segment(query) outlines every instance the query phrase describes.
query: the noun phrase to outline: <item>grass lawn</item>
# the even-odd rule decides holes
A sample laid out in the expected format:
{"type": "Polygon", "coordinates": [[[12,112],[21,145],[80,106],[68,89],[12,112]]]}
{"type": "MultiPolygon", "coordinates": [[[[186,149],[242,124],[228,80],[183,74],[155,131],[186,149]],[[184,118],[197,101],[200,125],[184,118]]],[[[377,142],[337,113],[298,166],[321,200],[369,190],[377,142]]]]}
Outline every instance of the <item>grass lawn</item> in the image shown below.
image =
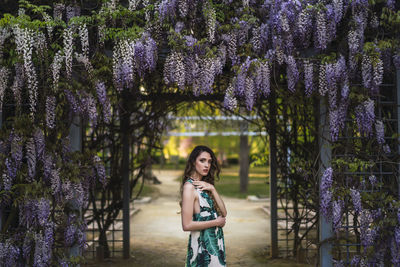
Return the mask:
{"type": "Polygon", "coordinates": [[[241,193],[239,187],[239,181],[225,182],[218,181],[215,186],[218,192],[223,196],[233,197],[238,198],[245,198],[249,195],[269,196],[269,187],[267,184],[263,183],[255,183],[249,182],[248,189],[247,193],[241,193]]]}
{"type": "Polygon", "coordinates": [[[249,195],[269,196],[269,186],[267,183],[269,175],[268,174],[268,169],[264,167],[256,167],[250,168],[248,189],[246,193],[240,193],[239,167],[235,166],[236,167],[225,168],[221,170],[220,180],[215,183],[216,188],[221,195],[230,197],[241,198],[245,198],[249,195]]]}
{"type": "MultiPolygon", "coordinates": [[[[250,167],[248,190],[246,193],[241,193],[239,188],[240,184],[239,175],[239,166],[231,166],[228,168],[222,168],[220,175],[220,180],[215,182],[215,186],[220,194],[224,196],[232,197],[237,198],[246,198],[248,195],[269,196],[269,184],[266,183],[269,179],[269,169],[266,167],[250,167]]],[[[177,177],[177,181],[180,181],[181,177],[177,177]]]]}
{"type": "MultiPolygon", "coordinates": [[[[269,196],[269,184],[266,183],[269,181],[269,167],[250,167],[249,180],[248,188],[246,193],[241,193],[239,188],[240,184],[239,175],[239,165],[233,165],[221,169],[220,180],[215,182],[215,186],[220,194],[224,196],[230,197],[241,198],[245,198],[249,195],[269,196]]],[[[170,164],[168,165],[164,165],[162,169],[169,170],[175,170],[177,167],[170,164]]],[[[153,170],[160,170],[160,165],[153,165],[153,170]]],[[[184,171],[185,166],[181,164],[178,169],[184,171]]],[[[146,196],[146,191],[143,191],[141,196],[146,196]]],[[[181,177],[177,177],[176,180],[180,181],[181,177]]],[[[148,186],[150,190],[155,187],[148,186]]],[[[138,190],[136,186],[134,190],[138,190]]],[[[149,195],[153,192],[148,192],[149,195]]],[[[145,186],[146,189],[146,183],[145,186]]]]}

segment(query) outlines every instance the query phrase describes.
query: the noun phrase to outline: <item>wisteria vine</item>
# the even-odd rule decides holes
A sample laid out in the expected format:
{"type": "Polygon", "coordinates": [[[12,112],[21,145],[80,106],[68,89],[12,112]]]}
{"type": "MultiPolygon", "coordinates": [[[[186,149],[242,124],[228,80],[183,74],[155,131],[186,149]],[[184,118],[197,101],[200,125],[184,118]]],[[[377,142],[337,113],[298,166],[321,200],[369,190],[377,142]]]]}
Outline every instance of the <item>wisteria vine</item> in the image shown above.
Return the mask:
{"type": "MultiPolygon", "coordinates": [[[[331,141],[336,143],[345,129],[346,121],[351,120],[357,135],[374,141],[382,154],[389,155],[394,145],[385,141],[385,120],[378,112],[377,101],[387,69],[400,68],[400,54],[396,24],[390,19],[398,16],[399,4],[391,0],[379,2],[361,0],[293,1],[289,0],[261,1],[194,1],[190,0],[124,1],[103,1],[96,15],[89,14],[77,4],[53,3],[49,10],[43,8],[41,19],[31,22],[26,18],[34,13],[23,3],[14,17],[4,17],[0,22],[0,107],[5,99],[14,105],[18,115],[33,131],[28,132],[18,128],[18,122],[2,134],[1,188],[10,193],[17,183],[46,185],[49,191],[33,193],[13,204],[20,209],[20,222],[26,234],[22,244],[16,232],[0,241],[1,250],[9,256],[0,255],[0,261],[5,264],[24,263],[32,259],[35,266],[51,265],[53,260],[64,264],[68,261],[66,254],[57,258],[52,252],[58,239],[54,233],[62,226],[64,246],[69,247],[77,242],[83,246],[84,223],[72,213],[47,225],[41,222],[48,218],[49,206],[67,206],[82,207],[87,201],[88,191],[96,176],[102,184],[106,185],[105,170],[96,154],[80,162],[67,148],[66,123],[78,116],[94,129],[100,125],[110,123],[113,114],[110,95],[119,96],[126,90],[137,92],[139,86],[154,77],[163,77],[157,82],[160,88],[197,96],[218,93],[224,94],[224,108],[234,111],[243,104],[248,110],[254,109],[278,87],[283,86],[295,97],[317,97],[326,100],[331,141]],[[98,50],[108,55],[110,61],[98,61],[98,50]],[[112,70],[111,77],[103,76],[103,63],[112,70]],[[390,38],[380,32],[394,32],[394,38],[390,38]],[[29,108],[29,118],[23,117],[27,104],[29,108]],[[5,54],[3,49],[15,49],[15,53],[5,54]],[[69,176],[71,168],[79,179],[69,176]],[[53,141],[54,136],[62,136],[62,141],[53,141]],[[75,169],[69,165],[86,167],[75,169]],[[15,61],[6,61],[6,56],[15,61]]],[[[357,185],[349,188],[336,184],[334,168],[328,168],[322,176],[319,188],[321,213],[328,219],[332,219],[335,232],[339,235],[342,215],[347,207],[344,203],[352,203],[352,209],[359,218],[362,245],[366,248],[382,245],[377,236],[387,234],[375,226],[379,216],[365,205],[364,193],[357,185]],[[346,191],[351,201],[338,193],[346,191]]],[[[399,260],[395,253],[399,251],[399,225],[390,228],[394,237],[387,241],[387,248],[391,247],[393,264],[397,264],[399,260]]],[[[377,249],[376,255],[364,254],[353,258],[354,262],[370,262],[382,253],[377,249]]],[[[1,205],[11,205],[10,198],[4,197],[1,205]]],[[[391,206],[398,208],[398,201],[391,206]]]]}

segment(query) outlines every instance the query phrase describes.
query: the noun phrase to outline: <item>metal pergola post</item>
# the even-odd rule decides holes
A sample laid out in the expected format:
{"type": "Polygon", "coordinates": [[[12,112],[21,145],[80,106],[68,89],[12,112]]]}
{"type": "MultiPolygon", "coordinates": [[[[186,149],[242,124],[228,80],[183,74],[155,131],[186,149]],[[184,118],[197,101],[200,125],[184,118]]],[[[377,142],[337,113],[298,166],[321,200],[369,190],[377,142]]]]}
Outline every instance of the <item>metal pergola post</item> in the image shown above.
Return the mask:
{"type": "MultiPolygon", "coordinates": [[[[3,215],[3,210],[4,209],[0,208],[0,229],[2,229],[3,215]]],[[[3,114],[1,108],[0,110],[0,128],[2,128],[2,116],[3,114]]]]}
{"type": "MultiPolygon", "coordinates": [[[[319,139],[320,161],[321,166],[320,171],[320,180],[323,173],[331,164],[332,154],[330,144],[330,137],[328,115],[328,109],[324,97],[320,97],[319,114],[320,123],[319,132],[319,139]]],[[[333,236],[332,225],[332,221],[327,219],[319,212],[319,242],[323,242],[320,247],[319,250],[319,259],[321,267],[333,267],[332,250],[332,244],[328,242],[324,242],[326,240],[333,236]]]]}
{"type": "MultiPolygon", "coordinates": [[[[69,138],[70,136],[70,146],[72,151],[82,151],[82,130],[81,119],[79,116],[75,116],[70,127],[69,138]]],[[[75,257],[80,256],[81,256],[82,253],[79,244],[75,244],[70,250],[70,255],[75,257]]],[[[75,212],[81,217],[83,212],[79,209],[74,211],[75,212]]]]}
{"type": "MultiPolygon", "coordinates": [[[[396,69],[396,85],[397,101],[396,106],[397,104],[397,124],[398,128],[397,131],[399,135],[400,133],[400,69],[396,69]]],[[[398,195],[400,199],[400,174],[397,175],[398,185],[398,195]]],[[[400,155],[400,144],[399,142],[397,154],[398,152],[400,155]]],[[[398,168],[399,174],[400,172],[400,162],[398,168]]]]}
{"type": "Polygon", "coordinates": [[[122,165],[123,191],[123,258],[126,259],[130,258],[130,187],[129,178],[130,174],[129,167],[130,145],[129,136],[129,131],[130,117],[128,111],[127,113],[126,98],[128,100],[126,90],[123,97],[123,109],[120,113],[121,117],[121,121],[122,143],[122,165]]]}
{"type": "Polygon", "coordinates": [[[278,240],[278,234],[277,221],[278,220],[277,213],[277,147],[276,126],[277,122],[276,119],[277,113],[276,108],[276,96],[274,92],[272,92],[269,98],[270,120],[270,129],[268,129],[270,145],[270,219],[271,253],[271,257],[276,259],[279,255],[278,240]]]}

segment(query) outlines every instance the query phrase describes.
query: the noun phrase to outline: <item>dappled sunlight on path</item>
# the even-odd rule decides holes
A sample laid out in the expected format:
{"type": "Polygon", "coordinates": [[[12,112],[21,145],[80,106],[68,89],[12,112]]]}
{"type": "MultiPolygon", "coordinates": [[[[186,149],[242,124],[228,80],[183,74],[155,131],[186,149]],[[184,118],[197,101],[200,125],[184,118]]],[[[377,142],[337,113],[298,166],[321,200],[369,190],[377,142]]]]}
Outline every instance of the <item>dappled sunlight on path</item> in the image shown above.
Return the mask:
{"type": "MultiPolygon", "coordinates": [[[[135,204],[135,207],[142,210],[132,218],[131,229],[131,251],[132,259],[126,260],[113,259],[108,263],[97,263],[95,266],[184,266],[187,248],[189,233],[182,231],[179,202],[179,182],[175,180],[184,172],[168,170],[153,172],[163,184],[156,185],[159,190],[159,195],[148,204],[135,204]]],[[[269,242],[269,219],[261,209],[264,203],[255,203],[242,199],[223,197],[228,211],[227,222],[224,228],[227,262],[227,266],[240,267],[277,266],[305,266],[282,262],[268,262],[267,249],[269,242]]]]}

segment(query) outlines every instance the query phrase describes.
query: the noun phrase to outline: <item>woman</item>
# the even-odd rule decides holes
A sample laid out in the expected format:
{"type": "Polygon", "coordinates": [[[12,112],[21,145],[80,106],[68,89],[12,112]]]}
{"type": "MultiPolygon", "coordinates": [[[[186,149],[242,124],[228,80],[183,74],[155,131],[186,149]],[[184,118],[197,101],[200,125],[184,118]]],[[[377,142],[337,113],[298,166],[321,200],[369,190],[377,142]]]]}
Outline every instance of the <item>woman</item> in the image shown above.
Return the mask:
{"type": "Polygon", "coordinates": [[[193,149],[190,155],[186,166],[182,182],[181,189],[182,201],[181,206],[182,226],[184,231],[191,231],[189,239],[187,256],[186,261],[186,267],[198,266],[226,266],[225,257],[225,248],[222,227],[225,225],[227,212],[224,203],[218,193],[214,186],[214,180],[215,176],[219,178],[220,169],[218,165],[217,160],[212,150],[205,146],[198,146],[193,149]],[[220,216],[216,215],[218,210],[220,216]]]}

